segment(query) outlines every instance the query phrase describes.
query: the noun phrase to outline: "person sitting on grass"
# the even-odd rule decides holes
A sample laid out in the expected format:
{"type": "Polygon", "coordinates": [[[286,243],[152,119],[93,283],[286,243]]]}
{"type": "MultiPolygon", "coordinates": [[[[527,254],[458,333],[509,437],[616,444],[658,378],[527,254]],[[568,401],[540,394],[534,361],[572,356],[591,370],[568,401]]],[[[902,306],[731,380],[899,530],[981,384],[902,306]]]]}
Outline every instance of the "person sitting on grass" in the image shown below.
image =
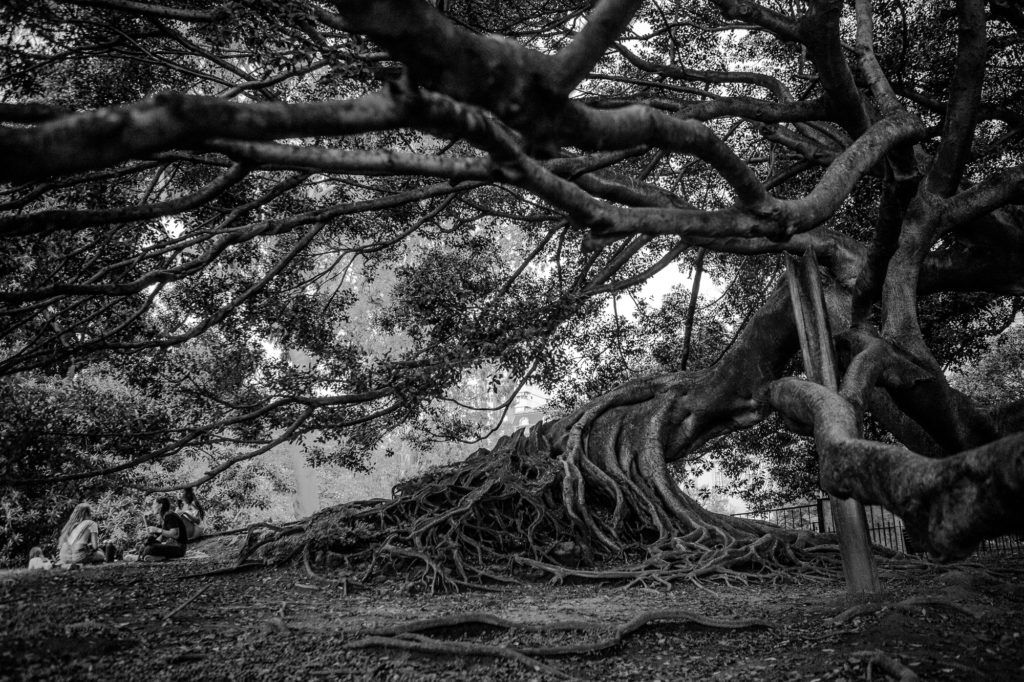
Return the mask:
{"type": "Polygon", "coordinates": [[[205,512],[195,495],[191,486],[184,489],[182,498],[177,502],[177,514],[184,523],[187,533],[188,540],[193,540],[202,536],[204,531],[202,524],[205,516],[205,512]]]}
{"type": "Polygon", "coordinates": [[[86,503],[80,503],[75,508],[61,532],[58,543],[59,551],[59,562],[66,567],[92,563],[102,563],[107,560],[104,552],[100,550],[99,531],[97,523],[93,520],[90,506],[86,503]]]}
{"type": "Polygon", "coordinates": [[[42,549],[38,546],[35,546],[30,549],[29,558],[28,569],[33,570],[49,570],[52,566],[52,562],[44,556],[42,549]]]}
{"type": "Polygon", "coordinates": [[[172,558],[180,558],[185,555],[188,541],[186,528],[181,518],[171,510],[171,501],[166,497],[159,497],[153,501],[152,512],[159,520],[160,526],[148,526],[147,530],[150,534],[141,552],[141,561],[165,561],[172,558]]]}

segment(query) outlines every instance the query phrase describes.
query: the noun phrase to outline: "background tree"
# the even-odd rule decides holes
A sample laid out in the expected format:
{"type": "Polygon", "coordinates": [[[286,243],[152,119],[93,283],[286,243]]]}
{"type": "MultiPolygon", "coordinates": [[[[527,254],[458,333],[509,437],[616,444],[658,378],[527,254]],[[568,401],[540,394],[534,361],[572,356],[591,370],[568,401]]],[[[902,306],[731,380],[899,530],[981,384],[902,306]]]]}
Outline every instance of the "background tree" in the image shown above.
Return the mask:
{"type": "MultiPolygon", "coordinates": [[[[3,194],[0,373],[15,376],[127,356],[161,364],[174,347],[202,338],[224,360],[176,385],[189,409],[161,431],[164,443],[106,468],[34,477],[51,482],[107,473],[225,442],[252,446],[220,460],[197,484],[279,443],[311,435],[312,456],[352,462],[400,424],[421,423],[441,438],[467,434],[443,407],[467,373],[484,369],[513,387],[528,379],[549,390],[575,380],[579,399],[563,392],[561,417],[402,487],[398,500],[328,511],[272,547],[311,559],[418,565],[426,582],[448,585],[489,578],[510,561],[563,574],[576,566],[617,559],[631,575],[693,576],[797,562],[798,538],[706,512],[680,491],[667,470],[724,434],[754,426],[775,412],[797,432],[813,433],[822,489],[892,509],[941,556],[963,556],[982,538],[1021,528],[1021,405],[980,405],[950,386],[943,370],[972,353],[971,338],[1004,329],[1018,312],[1022,288],[1020,15],[1004,3],[695,1],[661,2],[445,3],[443,13],[422,0],[142,4],[125,0],[56,0],[5,5],[0,180],[9,183],[3,194]],[[816,253],[844,366],[838,393],[793,377],[797,341],[786,292],[777,286],[783,254],[816,253]],[[724,283],[721,302],[703,308],[696,288],[634,325],[602,321],[603,297],[632,290],[672,263],[724,283]],[[368,301],[380,310],[352,334],[350,313],[368,301]],[[866,411],[892,440],[863,439],[866,411]],[[280,360],[281,347],[311,358],[304,365],[280,360]],[[590,377],[573,376],[580,358],[595,369],[590,377]]],[[[31,457],[4,473],[11,483],[31,482],[31,457]]]]}
{"type": "MultiPolygon", "coordinates": [[[[0,383],[0,448],[5,454],[4,467],[38,478],[56,478],[80,471],[112,468],[163,445],[170,426],[189,414],[188,400],[178,402],[166,388],[201,370],[208,358],[192,344],[175,349],[164,376],[132,362],[120,367],[97,361],[66,377],[36,373],[17,376],[0,383]]],[[[169,479],[193,476],[210,464],[239,453],[240,445],[224,441],[203,452],[187,448],[154,462],[105,475],[28,487],[0,485],[0,564],[22,566],[30,547],[40,544],[48,554],[55,557],[57,534],[75,505],[82,500],[91,501],[105,537],[130,551],[144,529],[141,517],[146,507],[140,489],[169,479]]],[[[208,529],[224,530],[259,521],[274,497],[283,490],[282,473],[264,461],[247,461],[227,472],[202,491],[208,529]]]]}

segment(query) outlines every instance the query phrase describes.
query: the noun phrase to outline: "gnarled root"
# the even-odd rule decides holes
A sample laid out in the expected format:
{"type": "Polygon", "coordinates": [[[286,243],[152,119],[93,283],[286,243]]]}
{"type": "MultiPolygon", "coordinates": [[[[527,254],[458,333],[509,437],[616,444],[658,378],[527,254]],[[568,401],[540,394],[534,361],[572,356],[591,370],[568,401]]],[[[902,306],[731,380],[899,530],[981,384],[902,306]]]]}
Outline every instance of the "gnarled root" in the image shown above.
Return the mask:
{"type": "Polygon", "coordinates": [[[693,624],[703,628],[740,629],[772,626],[765,621],[754,619],[726,619],[711,617],[680,609],[645,611],[618,626],[610,627],[608,622],[564,621],[543,624],[512,621],[489,613],[467,613],[404,623],[392,627],[371,631],[366,637],[349,643],[347,648],[388,648],[417,651],[423,653],[502,657],[517,661],[532,669],[544,672],[553,677],[565,677],[562,671],[540,661],[536,657],[568,656],[598,653],[620,645],[631,635],[653,623],[693,624]],[[599,638],[571,644],[527,646],[517,643],[513,645],[487,644],[429,637],[418,633],[441,629],[477,629],[483,627],[503,629],[512,632],[548,633],[563,631],[578,631],[598,634],[599,638]]]}
{"type": "Polygon", "coordinates": [[[545,423],[501,439],[491,451],[479,450],[463,462],[440,468],[396,486],[394,499],[350,503],[319,512],[305,523],[300,534],[289,528],[270,542],[256,541],[249,552],[276,564],[302,558],[309,572],[332,567],[361,582],[379,574],[402,575],[413,585],[436,591],[541,577],[610,580],[659,584],[698,579],[778,579],[786,572],[823,573],[837,565],[832,552],[807,552],[808,537],[746,520],[711,514],[682,493],[667,472],[663,449],[670,415],[678,406],[669,395],[656,395],[642,385],[616,393],[560,422],[545,423]]]}

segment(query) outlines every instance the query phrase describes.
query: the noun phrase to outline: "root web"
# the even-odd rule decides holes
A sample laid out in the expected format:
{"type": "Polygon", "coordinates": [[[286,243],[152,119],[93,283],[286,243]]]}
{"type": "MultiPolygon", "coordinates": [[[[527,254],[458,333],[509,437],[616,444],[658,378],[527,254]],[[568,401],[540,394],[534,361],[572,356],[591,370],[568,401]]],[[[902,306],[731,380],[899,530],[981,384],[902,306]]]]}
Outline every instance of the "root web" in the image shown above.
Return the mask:
{"type": "MultiPolygon", "coordinates": [[[[330,570],[354,584],[363,584],[377,577],[402,577],[412,590],[447,591],[547,578],[554,581],[593,580],[661,586],[675,582],[719,580],[727,583],[833,575],[839,566],[832,539],[710,513],[683,494],[669,476],[654,434],[635,450],[619,435],[624,419],[605,420],[594,429],[594,417],[607,411],[585,413],[567,430],[560,422],[544,423],[502,438],[492,450],[480,449],[462,462],[438,468],[395,486],[393,499],[359,501],[329,508],[300,523],[249,533],[240,561],[256,559],[272,564],[300,562],[311,576],[330,570]]],[[[658,428],[658,416],[647,422],[658,428]]]]}

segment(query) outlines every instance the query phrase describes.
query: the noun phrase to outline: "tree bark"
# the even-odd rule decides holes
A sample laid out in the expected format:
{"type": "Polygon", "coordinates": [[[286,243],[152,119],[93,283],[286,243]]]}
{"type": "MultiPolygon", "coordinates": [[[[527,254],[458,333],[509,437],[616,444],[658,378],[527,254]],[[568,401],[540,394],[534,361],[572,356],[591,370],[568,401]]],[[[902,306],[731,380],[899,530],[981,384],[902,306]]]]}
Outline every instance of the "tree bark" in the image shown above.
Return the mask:
{"type": "Polygon", "coordinates": [[[773,383],[771,391],[772,404],[788,417],[812,427],[822,460],[821,478],[824,489],[842,498],[853,497],[867,504],[879,504],[899,515],[910,532],[942,559],[953,559],[968,556],[982,539],[1024,530],[1024,434],[1018,433],[956,455],[937,460],[921,456],[904,448],[860,439],[856,414],[851,404],[833,391],[795,378],[786,378],[773,383]]]}
{"type": "Polygon", "coordinates": [[[465,461],[397,486],[395,500],[337,507],[314,516],[301,534],[290,535],[260,548],[261,555],[277,562],[302,555],[308,562],[347,565],[365,578],[381,570],[409,571],[431,589],[452,589],[518,572],[546,572],[558,578],[669,580],[773,573],[781,569],[821,571],[835,559],[826,555],[800,556],[800,547],[812,542],[807,535],[708,512],[682,492],[665,465],[718,435],[756,423],[767,414],[766,391],[796,349],[797,340],[787,293],[780,285],[740,335],[724,359],[710,370],[669,374],[632,380],[556,421],[544,423],[501,439],[493,449],[477,451],[465,461]]]}

